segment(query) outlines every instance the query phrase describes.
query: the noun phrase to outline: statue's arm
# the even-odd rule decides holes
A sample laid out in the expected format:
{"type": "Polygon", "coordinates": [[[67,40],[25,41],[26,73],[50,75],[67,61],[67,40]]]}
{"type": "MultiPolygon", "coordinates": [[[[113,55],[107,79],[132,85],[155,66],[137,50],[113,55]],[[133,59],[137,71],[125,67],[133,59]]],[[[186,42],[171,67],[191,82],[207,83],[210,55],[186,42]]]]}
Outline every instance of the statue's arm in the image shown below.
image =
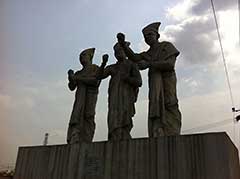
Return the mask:
{"type": "Polygon", "coordinates": [[[108,61],[109,56],[106,54],[105,53],[102,57],[102,63],[100,67],[97,71],[96,77],[99,81],[100,80],[104,79],[111,75],[112,68],[110,67],[112,66],[107,66],[106,68],[106,65],[108,61]]]}
{"type": "Polygon", "coordinates": [[[126,78],[126,81],[133,86],[137,87],[141,87],[142,85],[142,80],[141,75],[137,66],[135,65],[133,65],[131,76],[126,78]]]}
{"type": "Polygon", "coordinates": [[[142,55],[134,52],[126,43],[122,45],[123,48],[125,53],[129,60],[130,60],[134,62],[138,62],[144,60],[142,57],[142,55]]]}
{"type": "Polygon", "coordinates": [[[163,50],[167,51],[166,52],[166,54],[164,58],[159,61],[159,60],[152,61],[150,64],[151,67],[154,68],[155,68],[161,71],[173,71],[175,67],[176,59],[177,57],[180,53],[172,43],[164,41],[165,42],[161,42],[162,46],[163,44],[163,50]]]}
{"type": "Polygon", "coordinates": [[[171,56],[166,59],[162,61],[154,61],[150,63],[150,66],[153,68],[159,69],[161,71],[170,71],[174,70],[176,61],[176,59],[175,55],[173,55],[171,56]]]}
{"type": "Polygon", "coordinates": [[[74,81],[69,81],[68,86],[71,91],[75,90],[75,89],[77,85],[74,81]]]}
{"type": "Polygon", "coordinates": [[[76,75],[75,80],[83,83],[87,85],[94,86],[99,86],[100,82],[96,77],[92,76],[87,77],[83,76],[77,76],[76,75]]]}
{"type": "Polygon", "coordinates": [[[129,47],[130,43],[130,42],[125,41],[125,34],[121,33],[118,33],[117,36],[118,42],[122,47],[123,48],[126,55],[130,60],[134,62],[138,62],[142,60],[141,55],[138,54],[133,52],[133,50],[129,47]]]}
{"type": "Polygon", "coordinates": [[[97,79],[101,80],[106,78],[111,75],[112,68],[110,67],[112,66],[107,66],[105,69],[105,67],[101,65],[97,73],[97,79]]]}
{"type": "Polygon", "coordinates": [[[144,70],[150,67],[149,58],[146,52],[144,52],[137,54],[139,53],[134,53],[130,47],[126,45],[124,45],[124,50],[129,60],[137,64],[139,69],[142,70],[144,70]]]}
{"type": "Polygon", "coordinates": [[[75,90],[75,89],[77,85],[75,81],[73,79],[74,75],[74,71],[71,69],[69,69],[68,72],[68,79],[69,81],[68,86],[71,91],[75,90]]]}

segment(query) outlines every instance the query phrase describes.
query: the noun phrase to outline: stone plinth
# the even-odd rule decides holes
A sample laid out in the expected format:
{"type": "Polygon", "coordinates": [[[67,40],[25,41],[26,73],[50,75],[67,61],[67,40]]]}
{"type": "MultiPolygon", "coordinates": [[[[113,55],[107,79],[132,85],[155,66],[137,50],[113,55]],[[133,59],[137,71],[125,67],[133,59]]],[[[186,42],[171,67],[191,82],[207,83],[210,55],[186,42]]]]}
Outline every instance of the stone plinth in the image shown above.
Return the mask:
{"type": "Polygon", "coordinates": [[[62,145],[50,146],[20,147],[19,149],[15,175],[14,179],[236,179],[240,178],[240,169],[239,164],[238,151],[229,138],[225,133],[209,133],[207,134],[201,134],[154,138],[147,138],[135,139],[117,142],[94,142],[90,144],[62,145]]]}

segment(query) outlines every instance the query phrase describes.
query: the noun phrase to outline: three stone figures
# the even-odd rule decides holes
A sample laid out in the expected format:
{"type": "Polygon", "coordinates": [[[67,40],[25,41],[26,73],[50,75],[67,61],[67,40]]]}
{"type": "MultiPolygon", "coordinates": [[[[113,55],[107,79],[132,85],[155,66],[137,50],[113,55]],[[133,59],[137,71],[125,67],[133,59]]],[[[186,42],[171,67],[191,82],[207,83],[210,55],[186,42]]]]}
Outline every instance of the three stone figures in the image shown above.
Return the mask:
{"type": "Polygon", "coordinates": [[[115,64],[110,65],[106,67],[108,56],[107,54],[103,55],[103,60],[100,67],[91,63],[95,49],[88,49],[83,51],[80,55],[80,61],[83,67],[82,70],[75,73],[70,69],[68,73],[69,85],[70,90],[77,88],[75,96],[75,100],[68,130],[67,142],[70,144],[80,142],[91,142],[93,138],[95,127],[94,117],[99,85],[101,81],[111,75],[108,91],[108,140],[119,140],[131,138],[130,132],[133,126],[132,119],[135,113],[135,104],[137,100],[138,91],[142,84],[142,80],[139,70],[143,70],[148,69],[149,98],[148,117],[148,127],[149,137],[154,137],[174,135],[179,135],[181,127],[181,114],[179,110],[176,87],[177,80],[176,79],[175,67],[176,59],[179,53],[172,43],[166,41],[162,42],[158,41],[160,35],[158,31],[161,22],[157,22],[147,26],[142,30],[145,42],[151,47],[146,52],[136,53],[129,47],[130,43],[125,41],[125,35],[120,32],[117,36],[118,41],[114,47],[114,54],[117,60],[115,64]]]}

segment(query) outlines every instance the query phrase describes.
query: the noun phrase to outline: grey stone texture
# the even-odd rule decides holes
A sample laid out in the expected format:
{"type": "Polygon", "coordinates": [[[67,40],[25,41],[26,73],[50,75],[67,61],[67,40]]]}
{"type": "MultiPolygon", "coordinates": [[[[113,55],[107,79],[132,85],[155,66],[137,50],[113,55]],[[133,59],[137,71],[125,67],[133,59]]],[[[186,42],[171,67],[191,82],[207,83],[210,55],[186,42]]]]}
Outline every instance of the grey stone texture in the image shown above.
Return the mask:
{"type": "Polygon", "coordinates": [[[80,62],[82,66],[82,69],[74,73],[74,71],[70,69],[68,72],[68,79],[69,81],[68,86],[71,91],[74,91],[76,88],[75,96],[75,100],[74,102],[68,129],[67,140],[69,144],[84,142],[92,142],[95,130],[95,111],[98,93],[98,89],[101,81],[96,79],[96,74],[98,70],[98,66],[92,63],[93,58],[95,50],[95,48],[90,48],[81,52],[79,58],[80,62]]]}
{"type": "Polygon", "coordinates": [[[139,88],[142,84],[142,79],[140,73],[136,64],[127,59],[123,49],[117,42],[114,47],[114,52],[117,62],[113,64],[106,66],[108,58],[107,54],[103,55],[103,61],[98,72],[98,78],[102,80],[110,76],[111,77],[109,82],[108,93],[108,115],[107,119],[108,125],[108,140],[114,141],[126,139],[130,139],[131,137],[130,133],[133,126],[132,118],[135,114],[135,103],[137,99],[139,88]]]}
{"type": "Polygon", "coordinates": [[[201,134],[177,136],[173,136],[154,138],[144,138],[110,142],[104,142],[82,143],[70,145],[41,146],[29,147],[20,147],[19,149],[14,179],[105,179],[194,179],[240,179],[240,174],[239,159],[237,150],[226,133],[209,133],[205,134],[201,134]]]}
{"type": "Polygon", "coordinates": [[[160,35],[158,31],[161,23],[157,21],[156,23],[152,23],[143,28],[142,32],[146,43],[149,47],[148,50],[140,53],[136,53],[128,46],[129,42],[125,42],[125,35],[119,32],[117,36],[119,44],[123,47],[125,52],[129,59],[136,63],[139,66],[140,70],[148,70],[149,98],[148,123],[148,127],[149,137],[169,136],[176,135],[180,135],[181,125],[181,113],[179,109],[178,103],[177,92],[177,80],[175,70],[175,66],[177,57],[180,53],[177,49],[172,43],[165,41],[159,42],[160,35]]]}

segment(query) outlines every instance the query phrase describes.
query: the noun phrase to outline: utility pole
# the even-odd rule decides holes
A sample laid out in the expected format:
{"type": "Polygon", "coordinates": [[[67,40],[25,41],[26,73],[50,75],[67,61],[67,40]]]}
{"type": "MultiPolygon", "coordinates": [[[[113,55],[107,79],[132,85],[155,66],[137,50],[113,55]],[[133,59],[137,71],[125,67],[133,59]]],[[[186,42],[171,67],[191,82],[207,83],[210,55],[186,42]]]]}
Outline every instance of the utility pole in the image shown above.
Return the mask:
{"type": "Polygon", "coordinates": [[[47,133],[45,133],[43,144],[45,147],[48,143],[48,140],[49,134],[47,133]]]}

